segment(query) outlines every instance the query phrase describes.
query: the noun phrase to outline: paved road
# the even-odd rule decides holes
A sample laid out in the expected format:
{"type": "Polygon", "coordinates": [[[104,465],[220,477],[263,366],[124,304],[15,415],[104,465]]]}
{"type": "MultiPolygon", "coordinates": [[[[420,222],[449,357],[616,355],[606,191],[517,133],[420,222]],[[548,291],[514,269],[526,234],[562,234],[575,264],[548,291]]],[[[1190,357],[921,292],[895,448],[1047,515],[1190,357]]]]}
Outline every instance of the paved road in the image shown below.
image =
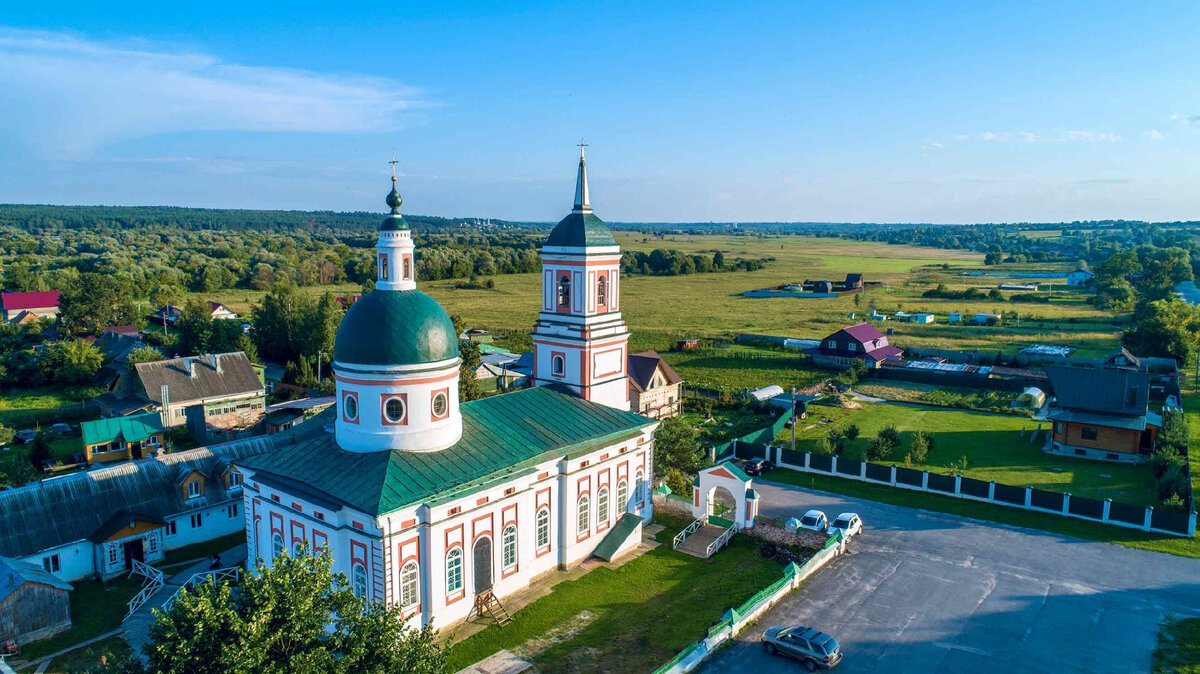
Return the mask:
{"type": "Polygon", "coordinates": [[[756,484],[764,515],[780,518],[796,515],[813,506],[831,516],[850,510],[861,514],[869,530],[850,544],[851,553],[837,559],[769,611],[700,671],[762,674],[786,667],[786,662],[766,655],[758,641],[766,627],[777,624],[807,624],[835,635],[846,654],[838,672],[932,672],[982,674],[988,672],[1149,672],[1159,622],[1166,613],[1200,614],[1200,560],[1183,558],[812,491],[764,482],[756,484]]]}

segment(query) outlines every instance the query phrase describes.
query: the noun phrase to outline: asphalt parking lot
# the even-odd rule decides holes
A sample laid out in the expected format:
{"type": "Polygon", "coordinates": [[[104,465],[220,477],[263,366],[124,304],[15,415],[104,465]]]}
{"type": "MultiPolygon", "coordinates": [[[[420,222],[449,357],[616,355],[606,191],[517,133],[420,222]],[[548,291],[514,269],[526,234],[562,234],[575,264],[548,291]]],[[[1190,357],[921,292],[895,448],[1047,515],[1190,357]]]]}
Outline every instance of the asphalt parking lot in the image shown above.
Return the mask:
{"type": "Polygon", "coordinates": [[[783,519],[817,507],[833,518],[838,512],[853,511],[862,515],[868,531],[850,544],[850,553],[834,561],[764,615],[699,671],[763,673],[791,667],[788,661],[766,655],[759,641],[765,628],[778,624],[806,624],[836,636],[845,653],[838,672],[1093,672],[1149,672],[1159,624],[1167,613],[1200,615],[1200,561],[989,523],[805,490],[760,480],[754,485],[762,498],[762,514],[783,519]]]}

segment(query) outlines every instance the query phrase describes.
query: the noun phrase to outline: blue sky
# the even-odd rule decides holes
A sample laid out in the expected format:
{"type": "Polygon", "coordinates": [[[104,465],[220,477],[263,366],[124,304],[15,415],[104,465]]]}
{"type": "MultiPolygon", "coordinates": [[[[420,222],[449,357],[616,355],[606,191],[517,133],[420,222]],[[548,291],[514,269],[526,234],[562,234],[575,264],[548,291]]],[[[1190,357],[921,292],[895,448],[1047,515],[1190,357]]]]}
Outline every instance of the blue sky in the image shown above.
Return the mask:
{"type": "Polygon", "coordinates": [[[1193,36],[1200,17],[1198,3],[910,3],[555,3],[391,3],[368,7],[297,1],[272,5],[197,3],[121,3],[121,10],[98,12],[94,3],[10,3],[0,21],[0,201],[383,211],[391,152],[399,156],[406,213],[554,221],[571,207],[577,139],[587,138],[593,205],[609,221],[805,221],[970,222],[1129,218],[1163,220],[1200,218],[1200,42],[1193,36]]]}

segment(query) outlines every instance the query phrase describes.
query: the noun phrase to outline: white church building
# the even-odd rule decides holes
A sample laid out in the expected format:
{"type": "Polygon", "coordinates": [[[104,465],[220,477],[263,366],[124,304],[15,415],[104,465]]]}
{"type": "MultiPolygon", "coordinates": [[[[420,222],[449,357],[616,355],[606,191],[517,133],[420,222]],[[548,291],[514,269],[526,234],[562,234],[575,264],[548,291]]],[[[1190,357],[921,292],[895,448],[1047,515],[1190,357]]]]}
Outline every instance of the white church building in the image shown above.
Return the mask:
{"type": "Polygon", "coordinates": [[[249,559],[267,562],[307,546],[332,552],[335,572],[344,572],[358,596],[398,606],[414,627],[433,621],[444,627],[528,585],[536,577],[575,565],[593,555],[609,559],[636,546],[652,509],[648,484],[653,471],[653,433],[659,422],[630,412],[626,368],[628,331],[620,315],[619,247],[604,223],[591,212],[584,157],[581,152],[574,208],[554,229],[543,248],[543,307],[534,330],[535,387],[459,404],[459,341],[449,316],[437,302],[416,288],[413,240],[394,184],[386,200],[392,211],[379,228],[377,287],[350,307],[338,330],[334,357],[337,403],[334,431],[241,460],[249,559]]]}

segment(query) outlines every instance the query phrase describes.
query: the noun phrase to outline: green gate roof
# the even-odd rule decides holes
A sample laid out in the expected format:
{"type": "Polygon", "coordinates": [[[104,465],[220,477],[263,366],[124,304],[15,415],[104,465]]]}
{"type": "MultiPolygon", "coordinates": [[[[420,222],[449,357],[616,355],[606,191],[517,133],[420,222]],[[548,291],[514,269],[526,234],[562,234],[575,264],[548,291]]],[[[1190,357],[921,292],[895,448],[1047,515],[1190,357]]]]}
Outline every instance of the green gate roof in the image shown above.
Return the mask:
{"type": "Polygon", "coordinates": [[[377,517],[415,503],[433,501],[476,490],[494,481],[515,477],[550,457],[574,455],[637,436],[657,422],[637,414],[598,405],[546,386],[490,397],[462,404],[463,434],[458,444],[436,452],[387,451],[353,452],[338,448],[333,435],[323,435],[294,446],[283,445],[272,451],[245,460],[240,464],[255,472],[255,480],[285,488],[297,488],[377,517]]]}

